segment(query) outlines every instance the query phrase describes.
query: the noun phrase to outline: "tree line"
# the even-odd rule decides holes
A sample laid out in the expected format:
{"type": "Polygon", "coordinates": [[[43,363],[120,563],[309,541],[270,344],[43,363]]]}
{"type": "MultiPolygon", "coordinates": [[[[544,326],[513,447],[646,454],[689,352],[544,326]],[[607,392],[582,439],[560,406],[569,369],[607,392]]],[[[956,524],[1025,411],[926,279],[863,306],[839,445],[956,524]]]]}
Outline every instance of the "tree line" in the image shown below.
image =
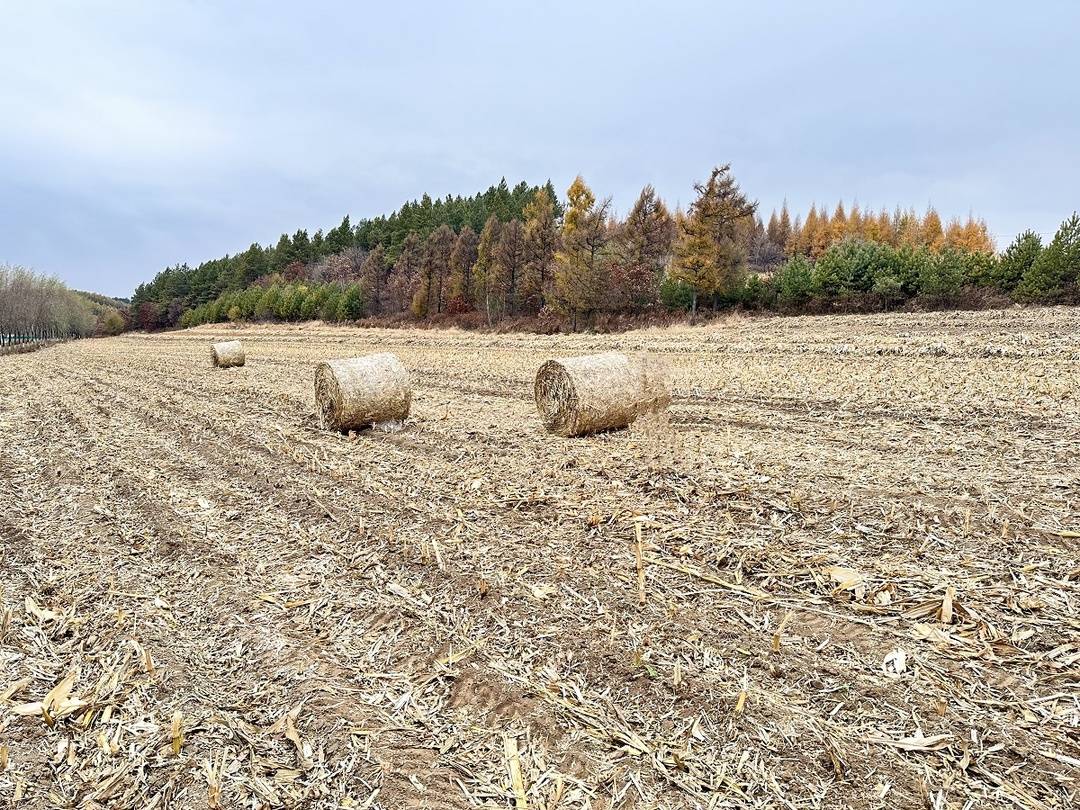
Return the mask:
{"type": "Polygon", "coordinates": [[[506,318],[536,318],[571,329],[592,328],[613,317],[677,310],[697,312],[735,306],[789,312],[887,309],[912,303],[944,307],[991,299],[1049,303],[1076,299],[1080,266],[1080,219],[1073,215],[1045,248],[1036,233],[1024,232],[999,256],[984,222],[973,217],[943,223],[936,210],[863,211],[838,204],[831,215],[816,207],[792,220],[786,204],[763,223],[756,204],[740,188],[728,166],[719,166],[695,188],[695,197],[685,211],[671,211],[650,185],[645,187],[625,218],[614,216],[610,198],[599,199],[580,176],[559,200],[551,186],[499,185],[471,198],[421,199],[388,216],[351,226],[347,217],[327,234],[283,236],[273,248],[253,245],[246,252],[193,267],[171,267],[135,291],[131,325],[148,329],[238,320],[297,320],[354,321],[366,318],[415,319],[493,325],[506,318]]]}
{"type": "Polygon", "coordinates": [[[126,327],[126,320],[116,304],[106,297],[72,291],[56,278],[38,274],[26,268],[0,264],[0,346],[23,343],[88,336],[99,334],[119,334],[126,327]]]}
{"type": "Polygon", "coordinates": [[[158,328],[176,325],[183,313],[226,294],[243,291],[253,284],[268,285],[273,279],[317,281],[324,277],[339,282],[351,277],[354,282],[365,255],[379,247],[385,260],[392,263],[411,243],[410,238],[424,240],[442,224],[456,233],[467,227],[477,233],[492,215],[503,221],[522,218],[525,205],[542,189],[558,213],[562,212],[551,182],[542,187],[519,183],[511,189],[505,179],[472,197],[457,196],[434,199],[426,194],[420,199],[408,202],[390,215],[366,219],[354,225],[346,215],[336,227],[311,234],[305,229],[282,235],[274,245],[261,246],[255,242],[239,253],[207,261],[193,267],[181,263],[159,272],[152,281],[138,286],[132,298],[132,323],[138,328],[158,328]]]}

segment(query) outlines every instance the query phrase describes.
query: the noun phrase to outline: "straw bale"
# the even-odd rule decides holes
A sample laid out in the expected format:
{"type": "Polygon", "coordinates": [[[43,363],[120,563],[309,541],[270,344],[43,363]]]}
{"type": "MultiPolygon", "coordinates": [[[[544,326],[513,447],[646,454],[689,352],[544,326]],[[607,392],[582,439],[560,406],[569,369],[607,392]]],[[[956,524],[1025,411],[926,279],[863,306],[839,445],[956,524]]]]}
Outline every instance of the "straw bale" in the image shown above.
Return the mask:
{"type": "Polygon", "coordinates": [[[241,341],[237,340],[218,342],[211,344],[211,356],[212,364],[216,367],[237,367],[245,365],[245,352],[241,341]]]}
{"type": "Polygon", "coordinates": [[[665,409],[671,402],[670,386],[666,366],[660,359],[645,354],[629,355],[619,352],[608,352],[599,354],[551,360],[541,366],[536,376],[534,394],[541,418],[548,431],[561,436],[576,436],[626,426],[643,414],[665,409]]]}
{"type": "Polygon", "coordinates": [[[342,431],[356,429],[382,422],[403,420],[408,416],[411,402],[411,385],[407,371],[394,354],[386,352],[353,358],[331,360],[318,364],[315,373],[315,397],[317,413],[322,427],[342,431]]]}

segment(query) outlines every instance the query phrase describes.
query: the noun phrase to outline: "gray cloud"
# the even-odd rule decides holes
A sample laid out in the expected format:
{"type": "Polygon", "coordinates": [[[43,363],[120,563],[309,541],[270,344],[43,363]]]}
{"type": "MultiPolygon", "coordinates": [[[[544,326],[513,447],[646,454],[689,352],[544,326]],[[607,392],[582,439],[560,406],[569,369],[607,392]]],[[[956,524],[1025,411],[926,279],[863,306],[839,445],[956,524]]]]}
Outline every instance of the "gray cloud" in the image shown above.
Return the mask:
{"type": "Polygon", "coordinates": [[[198,261],[274,240],[283,231],[331,226],[346,212],[355,217],[380,214],[419,194],[474,193],[501,177],[566,185],[578,171],[625,212],[643,183],[650,182],[672,203],[689,201],[692,183],[716,163],[731,161],[744,187],[768,210],[786,198],[794,209],[857,199],[863,206],[935,205],[944,216],[982,214],[1002,243],[1027,226],[1048,233],[1078,205],[1080,114],[1072,79],[1080,70],[1073,34],[1080,26],[1080,7],[1065,1],[1022,9],[1006,3],[915,3],[891,8],[855,2],[773,3],[759,9],[712,3],[403,4],[378,10],[347,2],[296,4],[181,2],[115,2],[23,4],[4,11],[4,46],[0,51],[0,105],[7,123],[0,130],[0,258],[57,274],[73,285],[122,295],[169,263],[198,261]]]}

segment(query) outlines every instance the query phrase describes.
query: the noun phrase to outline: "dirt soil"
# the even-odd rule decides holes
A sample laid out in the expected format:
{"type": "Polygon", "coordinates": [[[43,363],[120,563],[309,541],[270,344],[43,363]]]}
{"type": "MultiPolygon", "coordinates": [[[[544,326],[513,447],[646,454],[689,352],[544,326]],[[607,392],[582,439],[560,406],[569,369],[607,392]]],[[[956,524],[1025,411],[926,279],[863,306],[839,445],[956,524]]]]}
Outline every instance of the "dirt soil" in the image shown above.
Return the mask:
{"type": "Polygon", "coordinates": [[[730,320],[701,327],[571,336],[335,328],[319,324],[215,328],[74,342],[0,360],[0,799],[27,807],[194,808],[925,808],[1075,808],[1080,793],[1080,309],[982,312],[730,320]],[[532,378],[544,359],[615,348],[659,352],[672,362],[675,400],[665,416],[591,438],[561,439],[544,433],[531,397],[532,378]],[[312,376],[318,360],[392,350],[413,373],[413,413],[405,423],[345,436],[317,429],[312,376]],[[210,367],[210,341],[242,338],[248,364],[231,370],[210,367]]]}

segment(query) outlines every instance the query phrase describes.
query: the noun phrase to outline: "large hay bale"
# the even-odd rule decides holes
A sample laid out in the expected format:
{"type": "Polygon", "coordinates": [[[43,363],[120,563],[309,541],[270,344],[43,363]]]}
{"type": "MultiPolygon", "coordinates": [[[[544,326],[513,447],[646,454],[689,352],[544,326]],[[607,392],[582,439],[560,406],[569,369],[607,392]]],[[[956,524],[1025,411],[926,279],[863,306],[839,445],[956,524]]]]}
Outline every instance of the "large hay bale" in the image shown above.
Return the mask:
{"type": "Polygon", "coordinates": [[[241,341],[237,340],[211,343],[211,357],[214,367],[236,367],[245,365],[245,353],[241,341]]]}
{"type": "Polygon", "coordinates": [[[357,429],[380,422],[404,420],[408,416],[411,402],[411,387],[407,371],[395,355],[387,352],[353,358],[332,360],[318,364],[315,373],[315,399],[318,416],[322,427],[342,431],[357,429]]]}
{"type": "Polygon", "coordinates": [[[574,436],[627,426],[644,413],[660,411],[670,405],[671,395],[666,365],[657,358],[646,355],[628,355],[617,351],[599,354],[550,360],[537,371],[534,389],[535,402],[547,431],[563,436],[574,436]]]}

